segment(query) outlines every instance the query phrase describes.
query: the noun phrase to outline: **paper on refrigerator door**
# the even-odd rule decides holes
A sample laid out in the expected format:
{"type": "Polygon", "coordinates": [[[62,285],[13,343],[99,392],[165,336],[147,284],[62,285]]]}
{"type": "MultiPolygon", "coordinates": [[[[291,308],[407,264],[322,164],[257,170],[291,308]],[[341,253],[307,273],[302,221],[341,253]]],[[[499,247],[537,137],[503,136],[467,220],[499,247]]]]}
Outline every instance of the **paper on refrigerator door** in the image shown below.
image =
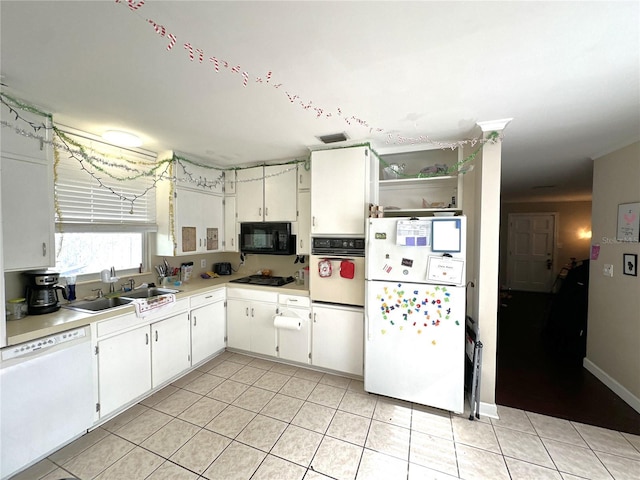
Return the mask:
{"type": "Polygon", "coordinates": [[[462,238],[461,234],[462,228],[460,219],[434,219],[432,223],[432,251],[437,252],[441,252],[456,253],[461,252],[462,242],[462,238]]]}
{"type": "Polygon", "coordinates": [[[396,244],[403,246],[430,246],[431,234],[431,222],[427,220],[400,220],[397,222],[396,235],[396,244]]]}
{"type": "Polygon", "coordinates": [[[463,284],[464,260],[450,257],[429,256],[427,266],[427,273],[426,280],[429,282],[443,284],[459,285],[463,284]]]}

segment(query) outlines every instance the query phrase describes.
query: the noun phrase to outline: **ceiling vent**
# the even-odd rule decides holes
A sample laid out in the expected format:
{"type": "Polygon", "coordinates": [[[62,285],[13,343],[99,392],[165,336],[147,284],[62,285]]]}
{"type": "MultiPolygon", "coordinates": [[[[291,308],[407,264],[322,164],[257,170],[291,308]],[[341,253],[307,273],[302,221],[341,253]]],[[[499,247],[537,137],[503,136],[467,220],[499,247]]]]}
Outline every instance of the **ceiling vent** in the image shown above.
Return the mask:
{"type": "Polygon", "coordinates": [[[335,134],[331,134],[317,137],[319,140],[325,144],[338,143],[336,142],[346,141],[348,138],[345,133],[339,133],[335,134]]]}

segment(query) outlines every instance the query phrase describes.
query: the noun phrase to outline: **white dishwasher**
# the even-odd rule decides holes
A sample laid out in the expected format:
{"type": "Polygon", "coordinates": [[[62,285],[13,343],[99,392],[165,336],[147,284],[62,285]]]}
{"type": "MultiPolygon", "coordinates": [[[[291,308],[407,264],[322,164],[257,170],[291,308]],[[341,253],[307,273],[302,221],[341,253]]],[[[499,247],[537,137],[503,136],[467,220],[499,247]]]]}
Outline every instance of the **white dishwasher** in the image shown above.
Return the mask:
{"type": "Polygon", "coordinates": [[[92,357],[89,327],[82,327],[2,349],[0,357],[0,458],[0,478],[4,479],[47,455],[88,430],[93,422],[93,380],[91,364],[92,357]]]}

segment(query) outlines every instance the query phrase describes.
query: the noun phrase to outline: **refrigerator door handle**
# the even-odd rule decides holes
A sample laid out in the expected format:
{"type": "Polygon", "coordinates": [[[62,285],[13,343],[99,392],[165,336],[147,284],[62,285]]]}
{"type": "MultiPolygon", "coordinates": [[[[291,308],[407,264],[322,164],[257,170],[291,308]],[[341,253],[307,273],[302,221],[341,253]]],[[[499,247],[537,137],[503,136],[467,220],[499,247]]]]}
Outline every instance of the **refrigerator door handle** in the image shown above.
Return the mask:
{"type": "Polygon", "coordinates": [[[365,300],[364,319],[365,337],[366,341],[371,341],[369,320],[368,307],[369,291],[368,293],[369,287],[369,282],[365,280],[365,300]]]}
{"type": "Polygon", "coordinates": [[[367,341],[370,341],[371,339],[370,334],[369,315],[365,313],[365,337],[367,341]]]}

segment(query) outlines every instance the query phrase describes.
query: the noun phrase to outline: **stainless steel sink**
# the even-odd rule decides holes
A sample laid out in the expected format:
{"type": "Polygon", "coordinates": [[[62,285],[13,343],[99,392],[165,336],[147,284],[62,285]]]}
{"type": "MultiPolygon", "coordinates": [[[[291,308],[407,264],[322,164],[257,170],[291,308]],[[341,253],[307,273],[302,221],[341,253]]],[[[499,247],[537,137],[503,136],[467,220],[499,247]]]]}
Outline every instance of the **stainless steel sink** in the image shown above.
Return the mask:
{"type": "Polygon", "coordinates": [[[115,297],[103,297],[92,300],[86,300],[74,302],[72,304],[62,305],[62,307],[73,310],[88,313],[95,313],[129,304],[136,299],[142,299],[151,298],[160,295],[179,292],[179,290],[166,288],[154,287],[143,288],[123,293],[115,297]]]}
{"type": "Polygon", "coordinates": [[[63,305],[64,308],[83,312],[94,313],[129,304],[134,300],[130,298],[116,297],[109,298],[103,297],[92,300],[88,300],[78,301],[67,305],[63,305]]]}
{"type": "Polygon", "coordinates": [[[130,291],[122,293],[119,298],[136,299],[145,298],[149,298],[160,295],[174,293],[178,293],[180,290],[166,288],[156,287],[151,287],[149,288],[145,288],[137,289],[130,291]]]}

